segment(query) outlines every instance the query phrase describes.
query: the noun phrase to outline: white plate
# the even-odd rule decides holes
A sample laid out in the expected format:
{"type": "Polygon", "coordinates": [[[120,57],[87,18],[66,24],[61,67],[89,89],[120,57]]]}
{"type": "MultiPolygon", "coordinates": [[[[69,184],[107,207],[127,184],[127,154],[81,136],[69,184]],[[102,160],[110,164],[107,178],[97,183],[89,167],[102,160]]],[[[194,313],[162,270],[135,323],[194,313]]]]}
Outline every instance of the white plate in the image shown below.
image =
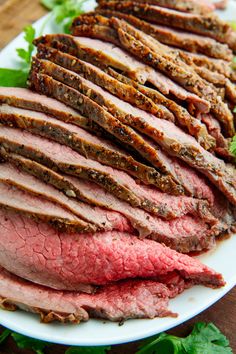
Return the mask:
{"type": "MultiPolygon", "coordinates": [[[[123,343],[136,340],[156,334],[160,332],[165,331],[195,316],[213,304],[228,292],[232,287],[236,285],[236,257],[235,253],[236,247],[236,236],[233,237],[218,244],[217,248],[199,257],[202,262],[222,273],[227,283],[225,287],[221,289],[214,290],[200,286],[196,286],[186,291],[175,299],[170,301],[170,309],[174,312],[178,312],[179,316],[175,319],[171,318],[167,318],[150,320],[128,320],[122,327],[115,323],[94,320],[78,325],[44,324],[39,323],[38,317],[32,314],[28,314],[20,311],[14,312],[9,312],[0,310],[0,323],[5,326],[15,331],[38,339],[61,344],[89,346],[115,344],[123,343]]],[[[5,48],[0,54],[0,67],[10,67],[16,65],[15,59],[15,48],[22,46],[22,35],[20,35],[5,48]]],[[[221,16],[225,19],[233,21],[232,14],[236,14],[236,1],[232,0],[227,11],[221,12],[221,16]]],[[[45,20],[45,18],[38,21],[35,26],[39,34],[42,24],[45,20]]],[[[56,29],[55,25],[51,23],[46,28],[47,33],[55,31],[56,29]]],[[[90,5],[93,5],[91,1],[90,5]]]]}

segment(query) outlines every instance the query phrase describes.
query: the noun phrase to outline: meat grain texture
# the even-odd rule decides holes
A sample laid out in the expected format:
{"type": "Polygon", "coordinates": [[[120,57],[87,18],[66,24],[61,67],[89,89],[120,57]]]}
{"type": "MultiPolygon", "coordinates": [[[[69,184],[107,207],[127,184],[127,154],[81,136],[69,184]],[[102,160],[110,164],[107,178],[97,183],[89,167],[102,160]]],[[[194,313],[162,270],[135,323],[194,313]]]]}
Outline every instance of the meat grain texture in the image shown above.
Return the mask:
{"type": "Polygon", "coordinates": [[[194,257],[194,251],[205,251],[214,248],[220,234],[232,233],[236,228],[236,179],[235,160],[229,149],[230,140],[235,132],[233,108],[236,102],[236,75],[231,63],[236,49],[236,33],[213,12],[222,4],[196,0],[173,1],[166,0],[130,1],[99,0],[95,11],[75,18],[69,34],[52,34],[35,39],[37,52],[32,62],[27,89],[0,87],[0,306],[6,310],[25,310],[38,314],[43,323],[55,321],[77,323],[95,318],[119,321],[135,318],[175,317],[179,316],[168,309],[170,300],[196,284],[219,289],[225,285],[223,276],[194,257]]]}

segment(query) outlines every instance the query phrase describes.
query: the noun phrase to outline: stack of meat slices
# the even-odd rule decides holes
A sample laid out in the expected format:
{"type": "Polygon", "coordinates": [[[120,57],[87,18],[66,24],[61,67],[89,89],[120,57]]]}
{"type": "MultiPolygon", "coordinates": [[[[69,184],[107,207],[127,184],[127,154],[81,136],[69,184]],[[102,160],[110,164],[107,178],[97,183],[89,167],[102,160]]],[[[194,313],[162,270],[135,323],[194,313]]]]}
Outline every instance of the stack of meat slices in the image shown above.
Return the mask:
{"type": "Polygon", "coordinates": [[[75,18],[72,28],[72,35],[47,35],[36,40],[37,54],[33,60],[29,81],[29,89],[0,88],[0,227],[0,295],[2,307],[8,309],[23,308],[40,314],[43,321],[48,322],[55,320],[77,322],[99,317],[117,321],[129,318],[149,318],[177,315],[168,310],[168,301],[196,283],[216,288],[225,285],[222,276],[192,257],[187,253],[212,249],[219,234],[231,232],[235,226],[236,174],[228,144],[235,131],[232,108],[236,102],[235,73],[230,65],[236,45],[235,33],[213,13],[213,6],[206,2],[188,1],[149,0],[145,2],[137,1],[100,1],[97,11],[75,18]]]}

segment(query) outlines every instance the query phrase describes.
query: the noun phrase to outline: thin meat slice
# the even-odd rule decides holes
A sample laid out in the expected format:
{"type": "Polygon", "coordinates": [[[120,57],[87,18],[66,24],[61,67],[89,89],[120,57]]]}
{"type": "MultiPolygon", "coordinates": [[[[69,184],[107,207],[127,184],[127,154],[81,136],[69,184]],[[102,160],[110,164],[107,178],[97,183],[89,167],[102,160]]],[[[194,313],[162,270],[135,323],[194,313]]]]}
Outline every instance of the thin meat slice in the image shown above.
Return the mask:
{"type": "Polygon", "coordinates": [[[220,59],[228,61],[232,60],[233,56],[232,50],[225,44],[218,42],[212,38],[207,37],[196,34],[186,32],[176,29],[147,22],[134,16],[119,12],[107,10],[99,10],[99,14],[108,17],[115,17],[123,19],[135,27],[149,35],[155,38],[162,43],[171,46],[183,49],[190,52],[195,53],[199,53],[204,54],[209,57],[220,59]]]}
{"type": "Polygon", "coordinates": [[[172,114],[165,106],[156,104],[146,96],[139,92],[134,87],[120,82],[103,71],[99,68],[91,64],[81,60],[75,57],[57,50],[56,49],[41,45],[38,46],[37,58],[42,59],[49,60],[54,63],[69,70],[73,71],[81,75],[86,79],[91,81],[105,89],[121,99],[130,103],[140,108],[153,114],[168,120],[175,120],[172,114]]]}
{"type": "Polygon", "coordinates": [[[82,220],[74,215],[70,212],[65,210],[60,206],[54,204],[54,203],[47,201],[47,199],[41,197],[39,198],[32,195],[26,192],[20,190],[1,181],[0,184],[0,207],[12,210],[32,218],[36,220],[47,222],[62,230],[76,231],[93,232],[96,230],[96,227],[82,220]]]}
{"type": "Polygon", "coordinates": [[[187,89],[200,97],[206,97],[211,104],[211,110],[214,114],[224,125],[227,132],[230,136],[234,135],[235,130],[233,116],[227,105],[222,100],[211,86],[206,84],[202,78],[192,70],[188,70],[188,67],[184,65],[180,65],[180,62],[176,63],[168,59],[168,55],[159,51],[157,40],[154,44],[152,37],[151,37],[136,29],[123,20],[112,18],[111,20],[115,28],[116,26],[117,33],[119,37],[121,45],[133,54],[148,64],[158,69],[168,76],[169,76],[187,89]],[[150,40],[153,45],[150,48],[150,40]]]}
{"type": "MultiPolygon", "coordinates": [[[[210,106],[206,100],[188,91],[161,73],[146,65],[137,60],[127,52],[107,42],[101,41],[97,39],[81,37],[76,37],[68,35],[46,35],[35,40],[36,45],[42,44],[53,47],[62,51],[67,52],[85,61],[87,61],[103,69],[110,66],[126,73],[129,77],[142,83],[149,82],[164,94],[172,94],[179,99],[185,101],[190,102],[201,112],[209,112],[210,106]]],[[[83,31],[83,35],[89,35],[90,32],[87,29],[83,31]]],[[[74,31],[81,30],[83,26],[79,27],[74,27],[74,31]]],[[[97,33],[99,34],[100,29],[97,33]]],[[[113,38],[112,36],[108,38],[113,38]]]]}
{"type": "Polygon", "coordinates": [[[139,205],[139,201],[135,194],[129,190],[126,180],[129,176],[122,172],[103,165],[95,161],[87,159],[82,156],[71,149],[65,146],[31,134],[31,133],[17,129],[0,126],[0,135],[1,147],[11,152],[14,152],[44,164],[55,169],[93,181],[118,196],[119,198],[124,199],[135,205],[139,205]]]}
{"type": "MultiPolygon", "coordinates": [[[[224,162],[217,159],[206,151],[202,149],[193,138],[187,135],[171,123],[167,121],[159,120],[155,117],[154,123],[156,128],[158,124],[162,124],[158,127],[158,131],[163,123],[166,128],[166,131],[171,139],[158,139],[158,143],[162,145],[165,150],[172,155],[182,159],[192,166],[195,167],[202,172],[215,183],[222,192],[226,194],[231,201],[235,204],[235,193],[234,180],[232,177],[232,171],[226,172],[225,174],[226,180],[223,184],[222,173],[225,169],[224,162]],[[214,161],[217,161],[218,169],[214,165],[214,161]],[[176,146],[176,136],[179,138],[176,146]],[[200,147],[201,152],[199,156],[198,152],[200,147]],[[181,138],[177,136],[180,134],[181,138]],[[184,142],[186,138],[186,145],[184,142]],[[185,148],[182,147],[184,143],[185,148]],[[212,171],[209,170],[210,166],[212,171]]],[[[60,83],[60,84],[43,74],[31,76],[31,85],[35,88],[37,85],[37,90],[44,93],[55,96],[60,99],[65,99],[64,93],[61,96],[62,88],[64,92],[70,92],[65,101],[71,104],[68,98],[69,96],[71,101],[72,95],[76,96],[74,105],[76,106],[79,98],[83,97],[83,102],[88,102],[91,108],[91,100],[87,99],[77,91],[70,89],[66,86],[60,83]]],[[[109,118],[113,117],[105,111],[103,109],[98,121],[101,125],[101,120],[104,120],[104,116],[109,118]]],[[[148,129],[150,133],[156,140],[156,137],[153,128],[148,129]]],[[[157,136],[163,136],[163,131],[161,128],[160,135],[158,132],[157,136]]],[[[111,129],[111,124],[102,126],[111,129]]],[[[148,142],[149,147],[154,148],[151,142],[148,142]]],[[[150,127],[150,118],[147,126],[146,124],[146,128],[150,127]]],[[[134,144],[132,145],[139,151],[141,150],[134,144]]],[[[165,162],[168,162],[168,157],[164,156],[165,162]]],[[[83,105],[83,109],[88,108],[88,105],[83,105]]],[[[97,119],[96,115],[92,115],[93,119],[97,119]]],[[[171,166],[169,171],[172,171],[173,176],[173,169],[171,166]]],[[[95,107],[93,103],[92,108],[95,107]]],[[[179,169],[180,165],[176,167],[179,169]]],[[[159,158],[160,156],[160,150],[159,152],[159,158]]],[[[150,157],[148,157],[148,158],[150,162],[150,157]]]]}
{"type": "Polygon", "coordinates": [[[0,218],[0,264],[7,270],[28,280],[32,280],[37,283],[59,289],[70,290],[77,290],[77,285],[83,284],[94,285],[104,285],[114,281],[130,278],[153,278],[168,275],[177,271],[184,279],[191,280],[197,284],[202,284],[213,287],[220,287],[224,285],[224,281],[221,275],[193,258],[179,253],[159,243],[147,239],[141,240],[136,237],[126,233],[115,232],[104,232],[93,234],[76,234],[60,233],[46,224],[39,224],[34,221],[12,213],[2,212],[0,218]]]}
{"type": "MultiPolygon", "coordinates": [[[[174,0],[146,0],[145,3],[147,4],[154,5],[166,8],[168,8],[183,12],[187,12],[199,14],[203,14],[204,15],[209,12],[213,12],[215,9],[215,4],[210,1],[206,1],[202,0],[198,1],[194,0],[185,0],[177,1],[179,0],[172,1],[174,0]]],[[[109,4],[110,0],[99,0],[97,4],[102,4],[105,2],[109,4]]],[[[144,1],[142,0],[135,0],[135,3],[142,3],[143,5],[144,1]]]]}
{"type": "Polygon", "coordinates": [[[0,87],[0,103],[21,108],[23,108],[41,112],[51,115],[62,120],[77,124],[85,129],[89,128],[89,123],[88,119],[79,114],[79,112],[68,106],[59,101],[49,97],[36,93],[24,88],[10,87],[0,87]]]}
{"type": "Polygon", "coordinates": [[[32,312],[40,315],[41,322],[48,323],[55,321],[66,323],[79,323],[82,321],[87,321],[91,318],[100,318],[107,319],[111,321],[122,321],[133,318],[177,317],[177,315],[168,310],[168,302],[173,293],[165,285],[156,281],[142,280],[134,280],[119,282],[120,283],[105,286],[99,289],[93,294],[84,294],[77,292],[68,292],[58,291],[29,282],[12,274],[1,268],[0,273],[1,288],[0,293],[0,306],[6,310],[15,310],[18,308],[32,312]]]}
{"type": "Polygon", "coordinates": [[[184,190],[175,179],[175,176],[171,174],[171,167],[165,155],[155,143],[152,147],[148,142],[147,139],[143,137],[134,130],[123,124],[117,119],[110,114],[102,107],[97,104],[89,98],[77,91],[53,79],[47,75],[35,72],[31,72],[30,79],[30,84],[31,88],[42,93],[52,96],[76,108],[94,120],[110,133],[123,143],[124,143],[133,148],[142,156],[151,163],[155,167],[165,175],[160,174],[160,178],[156,180],[156,186],[162,190],[167,192],[170,194],[183,194],[184,190]]]}
{"type": "MultiPolygon", "coordinates": [[[[39,200],[46,199],[55,204],[55,211],[58,206],[77,216],[81,219],[91,224],[93,224],[95,229],[106,230],[111,230],[116,229],[120,231],[128,231],[132,232],[132,228],[130,228],[129,223],[121,214],[106,210],[99,207],[93,207],[90,205],[69,198],[55,188],[24,172],[19,170],[19,169],[8,163],[0,163],[0,180],[2,184],[6,184],[13,187],[9,189],[14,191],[14,188],[27,192],[25,195],[28,196],[28,193],[32,195],[39,196],[39,200]]],[[[34,198],[36,202],[38,198],[34,198]]]]}
{"type": "MultiPolygon", "coordinates": [[[[163,104],[156,103],[131,85],[124,84],[120,81],[105,73],[101,70],[90,64],[86,64],[87,68],[86,73],[84,73],[84,69],[80,69],[80,61],[74,57],[58,51],[54,49],[46,47],[42,48],[39,48],[38,57],[47,59],[48,60],[40,60],[35,61],[44,73],[50,75],[59,81],[66,83],[66,84],[75,88],[79,85],[79,77],[72,74],[70,71],[77,73],[84,78],[105,89],[114,95],[121,99],[123,99],[133,105],[134,101],[124,98],[129,96],[132,87],[137,96],[139,91],[142,96],[147,98],[151,104],[152,109],[148,109],[137,102],[136,106],[149,112],[160,118],[172,121],[177,120],[177,123],[181,126],[188,129],[191,134],[196,137],[205,148],[210,148],[214,144],[205,127],[201,122],[190,115],[186,110],[182,111],[177,104],[167,104],[171,101],[163,99],[163,104]],[[49,59],[53,62],[58,65],[49,64],[49,59]],[[63,70],[59,65],[60,65],[69,70],[67,71],[63,70]],[[96,72],[97,76],[91,74],[94,70],[96,72]],[[170,106],[170,110],[162,108],[166,107],[170,106]],[[112,85],[107,86],[110,80],[112,85]],[[176,119],[173,115],[174,112],[176,115],[176,119]],[[124,87],[119,85],[126,85],[124,87]],[[173,106],[177,107],[175,110],[173,106]]],[[[91,98],[90,91],[89,90],[89,97],[91,98]]]]}
{"type": "Polygon", "coordinates": [[[189,31],[195,33],[204,35],[215,39],[223,43],[227,43],[227,35],[231,32],[231,28],[229,24],[223,21],[219,17],[212,15],[202,15],[186,13],[153,5],[136,3],[129,1],[111,1],[107,2],[100,2],[99,9],[104,9],[113,10],[130,14],[143,19],[160,24],[178,28],[189,31]]]}
{"type": "Polygon", "coordinates": [[[77,126],[69,123],[65,123],[42,113],[4,105],[0,106],[0,122],[5,125],[14,126],[19,128],[26,129],[31,132],[48,138],[70,147],[82,155],[109,166],[123,170],[127,172],[147,184],[156,184],[156,179],[158,179],[159,175],[154,169],[139,162],[134,159],[124,151],[101,137],[97,137],[77,126]]]}
{"type": "Polygon", "coordinates": [[[176,156],[182,159],[205,174],[221,191],[227,195],[230,200],[234,203],[236,202],[236,180],[230,168],[225,165],[224,162],[216,158],[210,153],[203,149],[193,138],[182,131],[171,122],[157,118],[148,113],[130,105],[129,103],[124,102],[85,79],[78,77],[78,81],[72,80],[72,84],[85,94],[89,90],[91,99],[92,98],[102,106],[106,106],[110,112],[118,118],[123,123],[131,126],[148,135],[170,153],[171,155],[176,156]]]}

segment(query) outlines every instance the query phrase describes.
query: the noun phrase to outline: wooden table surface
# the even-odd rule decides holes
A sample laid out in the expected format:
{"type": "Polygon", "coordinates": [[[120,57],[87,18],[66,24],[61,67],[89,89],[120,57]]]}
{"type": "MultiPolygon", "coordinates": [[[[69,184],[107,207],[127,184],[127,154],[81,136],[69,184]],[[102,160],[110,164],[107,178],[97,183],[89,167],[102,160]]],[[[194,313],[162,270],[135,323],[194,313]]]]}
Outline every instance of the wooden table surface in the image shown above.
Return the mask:
{"type": "MultiPolygon", "coordinates": [[[[0,0],[0,50],[21,31],[24,26],[35,21],[36,20],[46,13],[45,9],[40,5],[38,0],[0,0]]],[[[194,322],[199,321],[214,322],[229,339],[234,353],[236,353],[236,287],[232,291],[216,304],[192,320],[174,329],[171,332],[178,335],[184,335],[188,334],[194,322]]],[[[30,354],[32,351],[17,350],[12,341],[8,340],[4,345],[0,346],[0,354],[11,353],[18,354],[30,354]]],[[[132,343],[126,345],[113,347],[112,354],[133,354],[139,343],[132,343]]],[[[53,346],[45,353],[50,354],[63,354],[66,348],[62,346],[53,346]]],[[[0,331],[2,330],[0,326],[0,331]]]]}

